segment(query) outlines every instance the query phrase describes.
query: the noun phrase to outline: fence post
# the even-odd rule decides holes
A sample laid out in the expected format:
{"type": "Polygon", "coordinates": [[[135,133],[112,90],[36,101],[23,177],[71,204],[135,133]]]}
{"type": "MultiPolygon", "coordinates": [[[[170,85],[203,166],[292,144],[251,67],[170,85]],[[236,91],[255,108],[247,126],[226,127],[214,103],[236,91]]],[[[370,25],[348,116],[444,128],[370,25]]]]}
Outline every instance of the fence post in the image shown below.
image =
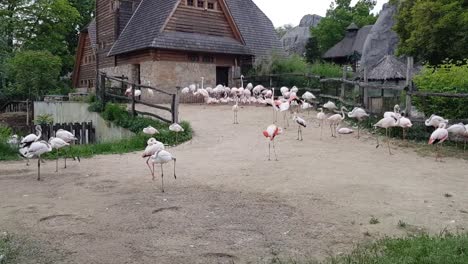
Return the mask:
{"type": "Polygon", "coordinates": [[[172,122],[174,123],[178,123],[179,106],[180,96],[180,90],[181,88],[177,86],[176,88],[176,92],[173,96],[172,105],[171,104],[172,118],[172,122]]]}
{"type": "MultiPolygon", "coordinates": [[[[135,108],[136,101],[135,98],[135,84],[133,84],[131,85],[132,93],[132,104],[131,108],[133,117],[135,117],[137,114],[135,108]]],[[[123,85],[123,82],[122,83],[123,85]]]]}
{"type": "Polygon", "coordinates": [[[345,84],[344,80],[345,82],[347,75],[347,66],[345,66],[347,65],[343,66],[342,77],[342,82],[341,89],[340,98],[344,100],[345,96],[345,84]]]}
{"type": "Polygon", "coordinates": [[[104,73],[100,75],[99,88],[101,102],[102,102],[104,106],[106,102],[105,95],[106,78],[106,74],[104,73]]]}
{"type": "Polygon", "coordinates": [[[407,65],[406,84],[407,89],[406,96],[406,116],[409,117],[411,116],[412,100],[413,85],[412,80],[412,71],[413,67],[414,59],[413,57],[407,57],[407,65]]]}
{"type": "MultiPolygon", "coordinates": [[[[368,88],[366,85],[363,89],[363,104],[367,110],[368,108],[369,110],[369,103],[368,88]]],[[[364,81],[367,85],[368,81],[367,72],[367,67],[364,67],[364,81]]]]}

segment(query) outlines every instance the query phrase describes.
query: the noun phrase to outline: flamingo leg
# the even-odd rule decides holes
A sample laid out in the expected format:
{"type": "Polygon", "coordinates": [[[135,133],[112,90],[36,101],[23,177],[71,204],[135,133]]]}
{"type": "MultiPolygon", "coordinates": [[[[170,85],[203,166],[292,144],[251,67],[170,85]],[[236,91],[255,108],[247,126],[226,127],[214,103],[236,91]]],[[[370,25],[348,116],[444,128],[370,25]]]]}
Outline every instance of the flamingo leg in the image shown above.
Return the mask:
{"type": "Polygon", "coordinates": [[[271,158],[271,154],[270,156],[271,150],[271,142],[270,140],[268,145],[269,149],[268,154],[269,154],[268,159],[270,162],[271,158]]]}
{"type": "Polygon", "coordinates": [[[154,167],[154,162],[152,166],[153,167],[152,174],[152,179],[154,182],[155,179],[154,170],[155,172],[154,167]]]}
{"type": "Polygon", "coordinates": [[[466,145],[467,141],[465,137],[464,142],[464,152],[466,152],[466,145]]]}
{"type": "Polygon", "coordinates": [[[300,130],[300,125],[298,126],[297,135],[297,140],[300,140],[299,136],[300,130]]]}
{"type": "Polygon", "coordinates": [[[320,139],[322,139],[323,129],[323,119],[320,123],[321,130],[320,133],[320,139]]]}
{"type": "Polygon", "coordinates": [[[300,125],[299,127],[300,131],[301,141],[303,141],[302,129],[300,125]]]}
{"type": "Polygon", "coordinates": [[[40,155],[38,158],[38,175],[37,180],[40,181],[40,162],[41,164],[40,159],[40,155]]]}
{"type": "Polygon", "coordinates": [[[173,158],[174,164],[174,179],[177,179],[176,174],[176,158],[173,158]]]}
{"type": "Polygon", "coordinates": [[[389,153],[389,155],[392,155],[390,145],[390,139],[388,131],[388,129],[386,129],[387,131],[386,135],[387,133],[387,142],[389,153]]]}
{"type": "Polygon", "coordinates": [[[151,167],[149,163],[149,159],[150,161],[151,155],[146,161],[146,163],[152,175],[154,176],[154,170],[153,172],[154,168],[154,166],[152,171],[151,167]]]}
{"type": "Polygon", "coordinates": [[[163,168],[163,164],[161,164],[161,189],[164,194],[164,183],[163,176],[164,178],[163,168]]]}
{"type": "Polygon", "coordinates": [[[273,148],[275,156],[275,161],[279,161],[278,160],[275,147],[275,141],[273,141],[273,148]]]}
{"type": "Polygon", "coordinates": [[[58,168],[59,154],[59,150],[57,147],[57,151],[55,152],[57,152],[56,165],[56,171],[54,172],[58,172],[58,168]]]}

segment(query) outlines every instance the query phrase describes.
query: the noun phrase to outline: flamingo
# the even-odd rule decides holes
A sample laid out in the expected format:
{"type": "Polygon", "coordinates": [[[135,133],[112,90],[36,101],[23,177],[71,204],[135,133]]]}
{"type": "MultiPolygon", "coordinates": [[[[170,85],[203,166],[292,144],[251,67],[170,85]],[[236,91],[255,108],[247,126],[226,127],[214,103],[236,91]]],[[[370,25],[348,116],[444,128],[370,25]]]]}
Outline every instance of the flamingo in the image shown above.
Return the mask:
{"type": "Polygon", "coordinates": [[[319,121],[319,125],[321,128],[320,138],[322,138],[323,130],[324,120],[325,122],[326,116],[324,112],[323,113],[323,108],[319,108],[320,112],[317,113],[317,118],[319,121]]]}
{"type": "Polygon", "coordinates": [[[20,148],[24,149],[21,151],[20,149],[20,154],[24,157],[28,160],[27,161],[26,165],[29,166],[29,159],[26,157],[25,156],[25,152],[29,146],[33,143],[39,141],[42,135],[42,129],[40,125],[36,125],[35,128],[36,134],[30,134],[23,138],[20,142],[20,148]]]}
{"type": "MultiPolygon", "coordinates": [[[[389,128],[394,127],[399,125],[399,123],[401,116],[396,120],[392,117],[385,117],[377,122],[374,126],[376,128],[378,127],[387,129],[386,130],[387,144],[388,146],[389,154],[392,155],[390,147],[390,140],[388,130],[389,128]]],[[[377,137],[377,145],[376,147],[377,149],[380,145],[378,139],[378,134],[377,137]]]]}
{"type": "Polygon", "coordinates": [[[460,124],[454,124],[447,128],[449,134],[453,134],[459,138],[460,137],[464,137],[464,152],[466,149],[466,138],[468,135],[468,131],[467,129],[468,125],[466,126],[462,123],[458,123],[460,124]]]}
{"type": "MultiPolygon", "coordinates": [[[[70,144],[69,148],[71,149],[71,145],[70,143],[77,140],[77,139],[72,133],[68,131],[63,129],[58,129],[55,136],[70,144]]],[[[77,159],[79,163],[80,161],[80,157],[75,157],[72,159],[77,159]]],[[[66,168],[66,161],[67,157],[65,155],[65,164],[64,168],[66,168]]]]}
{"type": "Polygon", "coordinates": [[[303,99],[309,102],[317,98],[310,92],[308,91],[306,92],[302,95],[302,97],[303,99]]]}
{"type": "Polygon", "coordinates": [[[251,90],[253,89],[253,84],[252,83],[248,83],[246,87],[246,89],[251,90]]]}
{"type": "Polygon", "coordinates": [[[336,105],[334,105],[336,104],[330,101],[329,101],[322,106],[332,112],[337,109],[338,109],[336,105]]]}
{"type": "Polygon", "coordinates": [[[280,91],[283,96],[287,93],[289,92],[289,88],[288,88],[284,86],[280,88],[280,91]]]}
{"type": "Polygon", "coordinates": [[[13,149],[17,149],[19,145],[20,141],[18,135],[15,134],[13,135],[8,139],[7,144],[13,149]]]}
{"type": "Polygon", "coordinates": [[[240,76],[241,82],[241,88],[245,87],[243,85],[243,83],[244,75],[242,75],[240,76]]]}
{"type": "Polygon", "coordinates": [[[293,86],[290,91],[292,93],[296,93],[300,90],[295,86],[293,86]]]}
{"type": "Polygon", "coordinates": [[[158,141],[154,138],[150,138],[147,142],[147,146],[145,149],[145,150],[142,155],[142,158],[147,158],[146,163],[152,174],[153,176],[154,166],[152,170],[149,164],[149,161],[152,156],[157,152],[160,150],[164,150],[165,148],[164,144],[158,141]]]}
{"type": "Polygon", "coordinates": [[[441,122],[442,123],[447,123],[450,121],[434,114],[432,114],[429,119],[426,120],[425,123],[426,126],[431,126],[435,128],[438,128],[441,122]]]}
{"type": "Polygon", "coordinates": [[[49,145],[53,148],[51,149],[56,149],[57,154],[56,163],[56,172],[58,172],[58,167],[59,153],[59,149],[69,146],[70,146],[70,144],[66,142],[62,139],[61,138],[51,137],[49,140],[49,145]]]}
{"type": "Polygon", "coordinates": [[[40,181],[40,164],[42,160],[41,155],[49,152],[53,150],[51,146],[48,142],[41,140],[42,141],[37,141],[32,143],[29,147],[23,147],[27,149],[24,153],[25,157],[29,159],[36,157],[38,158],[38,175],[37,180],[40,181]]]}
{"type": "Polygon", "coordinates": [[[151,135],[159,134],[159,131],[155,128],[151,126],[147,126],[149,127],[144,128],[143,131],[144,134],[151,135]]]}
{"type": "Polygon", "coordinates": [[[446,128],[447,124],[443,122],[441,123],[440,123],[437,129],[432,133],[428,142],[429,145],[436,145],[436,161],[438,161],[440,159],[440,161],[442,161],[440,158],[439,148],[440,148],[439,145],[440,145],[445,141],[447,140],[449,131],[446,128]]]}
{"type": "Polygon", "coordinates": [[[186,87],[182,89],[181,92],[183,94],[188,94],[190,92],[190,88],[188,87],[186,87]]]}
{"type": "Polygon", "coordinates": [[[252,89],[254,95],[258,95],[262,93],[262,91],[266,90],[265,89],[262,85],[258,85],[254,87],[253,90],[252,89]]]}
{"type": "Polygon", "coordinates": [[[336,130],[338,134],[350,134],[354,133],[354,130],[349,128],[343,127],[344,128],[339,127],[338,126],[336,130]]]}
{"type": "Polygon", "coordinates": [[[402,116],[401,115],[398,126],[400,126],[402,128],[403,132],[403,140],[407,139],[406,138],[407,129],[411,128],[413,125],[410,119],[406,117],[402,116]]]}
{"type": "Polygon", "coordinates": [[[384,114],[384,118],[388,117],[392,117],[396,119],[397,119],[401,116],[400,113],[400,107],[399,105],[395,105],[394,107],[394,111],[392,112],[385,112],[384,114]]]}
{"type": "Polygon", "coordinates": [[[341,107],[341,116],[340,114],[336,114],[331,116],[327,119],[330,125],[330,126],[332,137],[336,137],[335,133],[334,135],[334,129],[336,133],[336,129],[345,118],[345,112],[344,114],[345,109],[347,111],[346,107],[342,106],[344,107],[341,107]],[[335,129],[331,128],[334,127],[335,129]]]}
{"type": "Polygon", "coordinates": [[[232,124],[239,124],[238,119],[238,114],[239,108],[238,103],[239,99],[238,101],[237,99],[235,104],[232,108],[232,109],[234,116],[234,123],[232,124]]]}
{"type": "Polygon", "coordinates": [[[273,144],[273,148],[275,156],[275,160],[278,161],[278,160],[275,148],[275,141],[274,141],[276,137],[277,136],[283,133],[283,132],[282,128],[279,127],[274,124],[272,124],[268,126],[266,130],[263,131],[263,135],[268,139],[269,139],[269,154],[268,159],[270,162],[271,158],[271,153],[270,155],[271,149],[271,143],[273,144]]]}
{"type": "Polygon", "coordinates": [[[169,130],[176,133],[176,145],[178,142],[178,135],[180,132],[184,132],[184,131],[183,127],[176,123],[169,125],[169,130]]]}
{"type": "Polygon", "coordinates": [[[368,115],[365,110],[361,108],[357,107],[355,107],[352,111],[348,113],[348,117],[352,118],[356,118],[358,122],[358,135],[357,137],[359,140],[360,136],[360,127],[359,123],[362,122],[365,118],[369,117],[369,113],[368,115]]]}
{"type": "Polygon", "coordinates": [[[164,191],[164,183],[163,179],[164,175],[163,170],[163,165],[171,161],[174,161],[174,179],[177,179],[176,174],[176,159],[172,154],[165,150],[159,150],[152,156],[151,157],[151,161],[153,165],[152,176],[153,182],[155,178],[154,175],[154,164],[160,164],[161,166],[161,189],[163,193],[164,191]]]}
{"type": "Polygon", "coordinates": [[[301,117],[297,116],[297,113],[294,113],[293,119],[298,125],[298,135],[297,140],[303,141],[302,131],[302,127],[306,128],[307,126],[307,122],[303,119],[301,117]]]}
{"type": "Polygon", "coordinates": [[[308,115],[310,115],[310,110],[312,107],[312,105],[310,103],[306,102],[302,102],[301,107],[302,110],[307,110],[308,115]]]}
{"type": "Polygon", "coordinates": [[[197,88],[198,87],[194,84],[190,84],[189,87],[188,86],[190,92],[195,93],[197,88]]]}

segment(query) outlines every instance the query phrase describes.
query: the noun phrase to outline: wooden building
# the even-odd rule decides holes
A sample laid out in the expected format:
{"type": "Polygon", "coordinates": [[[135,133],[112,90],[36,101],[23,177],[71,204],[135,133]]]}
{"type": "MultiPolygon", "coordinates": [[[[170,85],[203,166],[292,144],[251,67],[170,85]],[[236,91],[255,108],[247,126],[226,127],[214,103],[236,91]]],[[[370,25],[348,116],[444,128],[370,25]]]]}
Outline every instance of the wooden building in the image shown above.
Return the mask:
{"type": "Polygon", "coordinates": [[[73,79],[74,87],[87,89],[94,87],[95,83],[96,68],[113,76],[126,76],[131,81],[167,89],[201,82],[201,76],[205,81],[205,86],[214,86],[218,84],[234,85],[233,78],[240,76],[242,70],[254,64],[256,60],[269,56],[273,52],[283,53],[282,47],[271,21],[251,0],[96,0],[96,19],[81,33],[73,79]]]}
{"type": "Polygon", "coordinates": [[[322,57],[326,60],[334,62],[338,64],[348,64],[352,66],[355,71],[357,69],[363,50],[364,44],[371,29],[373,25],[368,25],[363,27],[359,29],[359,27],[353,23],[348,26],[346,30],[345,37],[326,52],[322,57]]]}

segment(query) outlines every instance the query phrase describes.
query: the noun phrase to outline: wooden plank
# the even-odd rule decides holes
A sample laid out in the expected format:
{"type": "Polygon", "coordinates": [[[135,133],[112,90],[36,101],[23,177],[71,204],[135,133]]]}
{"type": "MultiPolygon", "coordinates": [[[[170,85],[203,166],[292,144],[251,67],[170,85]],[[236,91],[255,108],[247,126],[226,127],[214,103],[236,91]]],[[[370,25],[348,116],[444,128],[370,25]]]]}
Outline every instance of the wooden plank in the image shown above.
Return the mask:
{"type": "Polygon", "coordinates": [[[113,94],[106,92],[106,94],[105,92],[106,96],[111,97],[117,99],[125,100],[130,101],[131,101],[131,99],[127,97],[123,96],[121,96],[113,94]]]}
{"type": "Polygon", "coordinates": [[[168,123],[171,123],[171,121],[156,114],[152,113],[137,111],[136,110],[137,114],[142,115],[151,116],[161,120],[168,123]]]}
{"type": "Polygon", "coordinates": [[[105,78],[109,80],[118,81],[116,82],[121,82],[128,85],[134,85],[141,88],[149,89],[168,95],[173,95],[173,93],[169,93],[165,91],[149,86],[138,84],[133,83],[116,78],[107,76],[105,78]]]}
{"type": "Polygon", "coordinates": [[[149,103],[138,100],[135,100],[136,103],[151,107],[170,112],[172,111],[171,108],[166,107],[162,106],[149,103]]]}

